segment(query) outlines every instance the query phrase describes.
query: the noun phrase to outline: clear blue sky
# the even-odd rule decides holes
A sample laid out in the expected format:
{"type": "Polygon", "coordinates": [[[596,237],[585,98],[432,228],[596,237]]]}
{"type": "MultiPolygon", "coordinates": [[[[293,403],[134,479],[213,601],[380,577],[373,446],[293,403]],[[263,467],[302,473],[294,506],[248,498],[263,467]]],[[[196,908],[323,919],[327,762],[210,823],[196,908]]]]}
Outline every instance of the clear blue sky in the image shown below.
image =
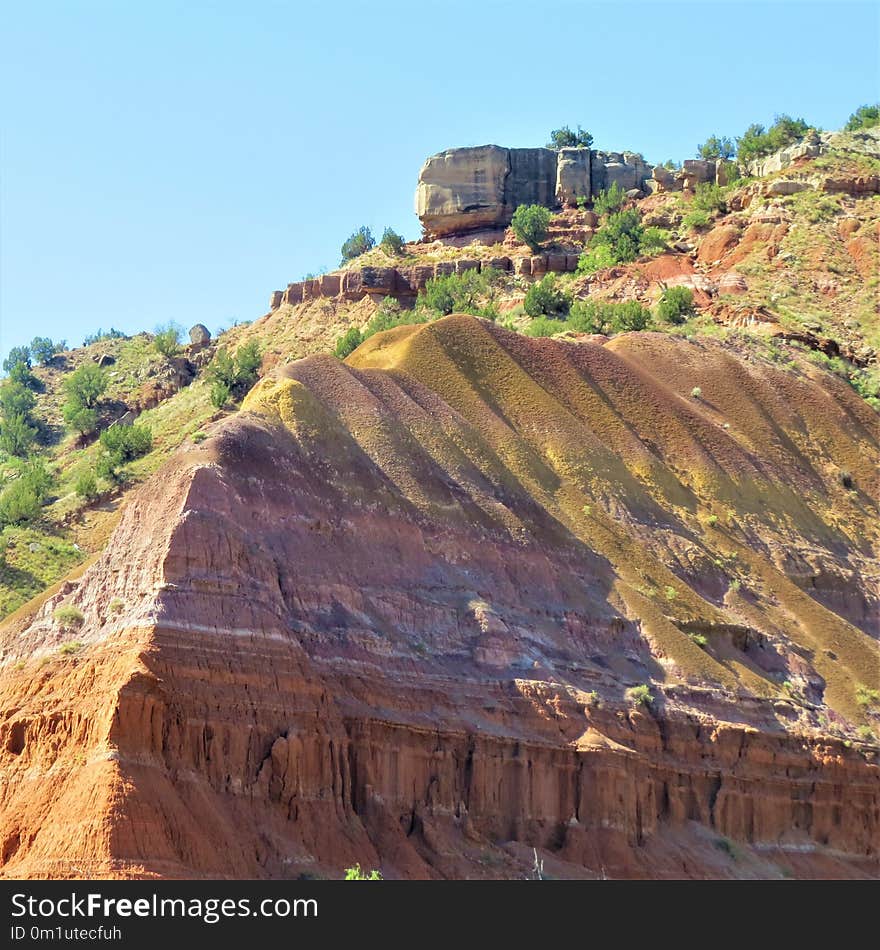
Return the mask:
{"type": "Polygon", "coordinates": [[[270,292],[307,273],[337,266],[340,243],[361,223],[379,234],[387,224],[412,239],[420,233],[412,202],[417,173],[425,157],[446,147],[492,142],[512,146],[544,145],[551,127],[581,124],[593,133],[597,147],[642,151],[650,161],[688,157],[710,133],[737,135],[751,122],[769,123],[776,112],[788,112],[825,128],[838,128],[857,105],[878,99],[878,8],[876,4],[612,4],[511,2],[365,3],[174,2],[28,2],[5,4],[0,42],[2,113],[2,201],[0,225],[0,347],[4,351],[39,334],[76,342],[100,326],[134,332],[163,322],[225,324],[264,314],[270,292]]]}

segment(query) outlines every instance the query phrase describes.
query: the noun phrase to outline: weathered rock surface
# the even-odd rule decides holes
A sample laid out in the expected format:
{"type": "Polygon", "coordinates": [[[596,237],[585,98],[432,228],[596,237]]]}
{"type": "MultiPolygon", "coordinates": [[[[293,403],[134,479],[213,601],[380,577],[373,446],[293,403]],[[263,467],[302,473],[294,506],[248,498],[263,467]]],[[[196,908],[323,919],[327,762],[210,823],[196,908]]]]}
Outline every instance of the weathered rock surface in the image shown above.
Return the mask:
{"type": "Polygon", "coordinates": [[[395,877],[520,876],[534,846],[559,876],[661,877],[750,875],[847,876],[878,873],[880,783],[875,746],[820,731],[820,714],[842,725],[857,712],[851,689],[877,669],[875,571],[866,547],[877,535],[867,512],[880,439],[877,417],[845,384],[738,361],[718,345],[643,333],[583,344],[527,339],[475,318],[454,317],[374,336],[344,364],[330,357],[308,357],[267,378],[207,441],[178,455],[129,505],[106,553],[83,575],[1,630],[0,861],[7,876],[336,876],[355,860],[395,877]],[[76,650],[65,656],[53,610],[63,602],[84,612],[76,650]],[[823,590],[809,590],[791,550],[807,532],[823,590]],[[847,620],[836,612],[835,591],[844,578],[863,603],[847,620]],[[633,709],[624,701],[625,687],[651,680],[654,704],[633,709]],[[747,592],[730,596],[728,570],[743,570],[747,592]],[[728,524],[707,529],[705,515],[720,502],[728,524]],[[737,862],[716,845],[720,835],[737,841],[737,862]],[[835,472],[846,465],[857,493],[841,486],[835,472]],[[782,677],[804,693],[780,699],[782,677]]]}
{"type": "Polygon", "coordinates": [[[625,190],[636,189],[643,193],[653,170],[638,154],[594,151],[584,148],[566,148],[558,151],[545,148],[503,148],[493,145],[475,147],[450,149],[430,157],[420,171],[415,200],[416,212],[427,234],[440,237],[508,225],[517,206],[524,204],[540,204],[551,208],[561,205],[573,206],[578,198],[588,198],[615,183],[625,190]]]}

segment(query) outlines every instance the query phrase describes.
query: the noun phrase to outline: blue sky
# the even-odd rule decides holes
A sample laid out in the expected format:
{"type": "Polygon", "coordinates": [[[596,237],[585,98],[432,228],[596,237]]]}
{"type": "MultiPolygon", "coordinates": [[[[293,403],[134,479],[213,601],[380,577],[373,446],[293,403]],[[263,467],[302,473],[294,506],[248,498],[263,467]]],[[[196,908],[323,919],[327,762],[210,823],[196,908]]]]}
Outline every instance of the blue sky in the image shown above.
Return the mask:
{"type": "Polygon", "coordinates": [[[597,148],[641,150],[650,161],[687,158],[710,133],[737,135],[751,122],[769,123],[775,113],[788,112],[825,128],[838,128],[858,104],[878,100],[878,5],[766,3],[611,4],[514,2],[370,3],[212,3],[30,2],[5,7],[0,52],[2,143],[0,147],[0,350],[41,334],[78,344],[86,333],[111,325],[130,333],[172,320],[187,327],[198,320],[213,328],[264,314],[270,292],[307,273],[335,267],[343,239],[364,223],[378,235],[387,224],[411,239],[420,234],[412,197],[423,158],[443,148],[492,142],[512,146],[544,145],[551,128],[579,123],[593,132],[597,148]]]}

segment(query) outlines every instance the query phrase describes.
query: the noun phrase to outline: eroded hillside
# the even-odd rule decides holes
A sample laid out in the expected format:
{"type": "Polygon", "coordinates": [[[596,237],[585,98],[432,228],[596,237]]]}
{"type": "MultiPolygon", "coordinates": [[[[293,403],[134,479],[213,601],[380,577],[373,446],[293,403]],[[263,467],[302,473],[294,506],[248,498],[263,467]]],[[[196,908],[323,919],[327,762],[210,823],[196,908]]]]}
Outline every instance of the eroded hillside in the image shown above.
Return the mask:
{"type": "Polygon", "coordinates": [[[845,876],[877,874],[880,774],[870,686],[877,678],[875,476],[880,436],[877,414],[846,384],[795,352],[793,369],[717,341],[642,332],[576,342],[530,339],[476,317],[457,316],[373,335],[345,363],[318,354],[267,374],[236,415],[214,424],[206,441],[188,446],[132,497],[104,555],[34,612],[3,627],[1,850],[6,875],[331,876],[355,860],[394,876],[522,876],[536,848],[553,876],[845,876]],[[75,644],[58,623],[59,606],[82,613],[75,644]]]}

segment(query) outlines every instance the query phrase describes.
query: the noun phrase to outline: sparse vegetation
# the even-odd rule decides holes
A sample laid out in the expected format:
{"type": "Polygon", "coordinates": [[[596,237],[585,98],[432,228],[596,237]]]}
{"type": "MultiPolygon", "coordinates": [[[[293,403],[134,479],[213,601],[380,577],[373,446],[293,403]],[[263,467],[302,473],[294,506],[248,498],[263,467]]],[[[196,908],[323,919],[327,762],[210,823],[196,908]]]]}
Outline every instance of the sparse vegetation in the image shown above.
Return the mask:
{"type": "Polygon", "coordinates": [[[85,436],[96,430],[98,418],[97,406],[101,397],[107,388],[108,382],[105,371],[95,363],[89,362],[82,365],[64,380],[63,389],[67,397],[62,410],[63,418],[71,429],[85,436]]]}
{"type": "Polygon", "coordinates": [[[754,124],[748,127],[741,137],[737,138],[737,154],[740,161],[745,163],[769,155],[802,138],[810,128],[802,118],[794,119],[790,116],[784,114],[776,116],[773,124],[767,130],[761,124],[754,124]]]}
{"type": "Polygon", "coordinates": [[[665,247],[666,235],[658,228],[643,228],[639,212],[633,208],[609,214],[605,222],[593,236],[586,251],[581,257],[578,264],[578,273],[592,273],[622,263],[634,261],[638,256],[657,253],[665,247]]]}
{"type": "Polygon", "coordinates": [[[663,323],[681,324],[694,314],[693,294],[690,289],[682,286],[666,287],[662,293],[655,312],[657,320],[663,323]]]}
{"type": "Polygon", "coordinates": [[[74,606],[70,605],[63,605],[56,608],[53,614],[55,620],[63,630],[71,630],[80,628],[86,619],[83,612],[74,606]]]}
{"type": "Polygon", "coordinates": [[[334,354],[340,359],[344,359],[354,351],[363,341],[363,335],[358,327],[352,326],[347,330],[345,334],[338,338],[335,345],[334,354]]]}
{"type": "MultiPolygon", "coordinates": [[[[436,315],[444,316],[454,313],[466,313],[495,320],[498,314],[494,299],[496,281],[500,275],[497,271],[488,268],[484,270],[467,270],[462,273],[439,276],[428,280],[419,300],[419,305],[436,315]]],[[[410,323],[419,321],[409,319],[410,323]]]]}
{"type": "Polygon", "coordinates": [[[600,191],[593,201],[593,210],[600,215],[607,215],[619,211],[626,199],[626,195],[623,189],[617,182],[613,182],[610,188],[600,191]]]}
{"type": "Polygon", "coordinates": [[[123,476],[123,468],[126,463],[146,454],[152,449],[152,433],[146,426],[138,425],[122,426],[117,424],[102,432],[100,436],[100,442],[103,452],[97,463],[96,471],[99,476],[113,482],[119,482],[123,476]]]}
{"type": "Polygon", "coordinates": [[[53,362],[55,356],[66,348],[66,341],[62,340],[56,342],[47,337],[35,337],[31,342],[29,347],[31,355],[36,361],[42,365],[48,365],[53,362]]]}
{"type": "Polygon", "coordinates": [[[526,294],[523,306],[526,314],[534,318],[545,317],[559,319],[568,313],[571,302],[569,295],[562,289],[557,278],[554,274],[548,274],[530,286],[526,294]]]}
{"type": "Polygon", "coordinates": [[[515,210],[511,222],[511,226],[517,238],[532,249],[537,250],[546,237],[551,217],[551,211],[542,205],[534,204],[532,205],[521,205],[515,210]]]}
{"type": "Polygon", "coordinates": [[[644,705],[649,707],[654,701],[654,697],[647,684],[640,684],[626,690],[625,695],[626,699],[634,706],[644,705]]]}
{"type": "Polygon", "coordinates": [[[77,495],[87,501],[92,501],[98,496],[97,479],[93,471],[89,470],[83,470],[77,476],[74,483],[74,489],[77,495]]]}
{"type": "Polygon", "coordinates": [[[231,399],[241,399],[256,382],[262,361],[259,345],[254,339],[241,345],[233,357],[224,346],[219,348],[207,370],[206,376],[210,384],[210,402],[217,408],[222,408],[231,399]]]}
{"type": "Polygon", "coordinates": [[[567,147],[578,147],[589,148],[593,142],[593,136],[587,131],[583,129],[578,125],[577,131],[572,131],[568,126],[564,126],[558,129],[552,130],[550,134],[550,141],[546,147],[556,150],[567,147]]]}
{"type": "Polygon", "coordinates": [[[378,870],[374,869],[367,871],[362,870],[360,864],[358,863],[353,866],[346,869],[345,872],[344,880],[373,881],[382,880],[382,875],[378,870]]]}
{"type": "Polygon", "coordinates": [[[876,706],[880,706],[880,689],[872,688],[860,683],[856,688],[856,700],[859,706],[864,709],[868,709],[876,706]]]}
{"type": "Polygon", "coordinates": [[[381,249],[390,256],[400,256],[405,251],[405,241],[402,236],[389,227],[384,230],[380,245],[381,249]]]}
{"type": "Polygon", "coordinates": [[[70,641],[63,644],[59,647],[58,652],[63,656],[69,656],[78,653],[83,648],[84,644],[80,641],[70,641]]]}
{"type": "Polygon", "coordinates": [[[851,115],[844,126],[844,130],[851,132],[874,127],[880,125],[880,103],[872,105],[862,105],[851,115]]]}
{"type": "Polygon", "coordinates": [[[728,161],[734,157],[736,153],[736,148],[733,141],[728,137],[720,137],[716,135],[711,135],[705,142],[698,146],[697,151],[697,156],[702,159],[715,161],[722,160],[728,161]]]}
{"type": "Polygon", "coordinates": [[[595,333],[608,333],[645,330],[651,323],[651,312],[637,301],[626,301],[620,302],[612,301],[582,300],[574,300],[571,306],[568,319],[571,328],[580,332],[595,333]]]}
{"type": "Polygon", "coordinates": [[[95,333],[85,337],[82,345],[86,347],[94,344],[100,342],[119,339],[127,339],[126,334],[111,327],[107,332],[99,328],[95,333]]]}
{"type": "Polygon", "coordinates": [[[183,331],[181,327],[176,324],[169,322],[168,324],[156,328],[153,344],[156,351],[170,360],[180,354],[180,343],[183,331]]]}
{"type": "Polygon", "coordinates": [[[362,226],[349,237],[343,244],[341,248],[341,264],[344,264],[364,254],[375,246],[375,241],[368,227],[362,226]]]}

